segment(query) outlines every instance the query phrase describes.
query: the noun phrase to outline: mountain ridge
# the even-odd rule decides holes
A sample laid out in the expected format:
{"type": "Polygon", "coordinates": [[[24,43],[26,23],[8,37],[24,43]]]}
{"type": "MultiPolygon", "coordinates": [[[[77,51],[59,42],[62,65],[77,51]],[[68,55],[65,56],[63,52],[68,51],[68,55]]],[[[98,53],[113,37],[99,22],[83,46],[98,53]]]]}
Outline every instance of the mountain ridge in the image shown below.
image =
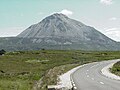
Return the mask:
{"type": "Polygon", "coordinates": [[[3,42],[7,42],[6,43],[0,44],[3,47],[5,47],[8,42],[8,44],[9,50],[11,46],[12,48],[13,46],[11,45],[15,45],[16,49],[14,50],[38,50],[43,48],[48,49],[54,49],[69,50],[73,49],[78,50],[120,50],[120,48],[119,44],[115,41],[106,36],[94,28],[95,27],[88,26],[84,24],[83,23],[76,20],[70,18],[62,14],[55,13],[55,14],[49,16],[45,18],[40,22],[36,24],[32,25],[25,30],[17,36],[13,38],[8,38],[10,39],[3,42]]]}
{"type": "MultiPolygon", "coordinates": [[[[37,34],[29,36],[30,31],[33,32],[31,31],[33,30],[29,30],[34,28],[37,30],[34,30],[34,32],[41,31],[40,29],[45,29],[44,33],[45,31],[50,31],[50,30],[48,30],[48,26],[51,30],[53,32],[51,32],[52,34],[56,32],[54,31],[58,32],[57,31],[62,34],[65,34],[61,32],[65,32],[65,30],[70,30],[66,28],[65,25],[66,23],[69,24],[70,20],[76,21],[72,19],[71,19],[66,16],[62,14],[55,13],[55,14],[49,16],[44,19],[40,22],[36,24],[32,25],[29,27],[24,31],[20,34],[19,33],[18,37],[28,37],[26,38],[31,37],[38,37],[41,36],[41,38],[43,34],[41,35],[41,34],[38,36],[37,34]],[[26,32],[29,32],[29,33],[26,34],[26,32]],[[44,28],[41,28],[42,27],[44,28]]],[[[80,24],[81,25],[85,25],[83,24],[79,22],[80,24]]],[[[72,23],[71,25],[73,25],[72,23]]],[[[44,32],[40,32],[42,33],[44,32]]],[[[78,24],[78,21],[77,22],[78,24]]]]}
{"type": "Polygon", "coordinates": [[[94,28],[86,25],[78,21],[71,19],[66,16],[62,14],[58,14],[56,13],[47,17],[37,24],[32,25],[29,27],[27,29],[17,36],[17,37],[30,38],[44,38],[48,37],[53,38],[74,38],[84,41],[88,41],[93,39],[95,41],[96,37],[98,39],[96,40],[107,42],[109,43],[113,41],[114,42],[116,41],[114,41],[98,31],[94,28]],[[107,40],[107,41],[104,40],[108,39],[107,40]]]}

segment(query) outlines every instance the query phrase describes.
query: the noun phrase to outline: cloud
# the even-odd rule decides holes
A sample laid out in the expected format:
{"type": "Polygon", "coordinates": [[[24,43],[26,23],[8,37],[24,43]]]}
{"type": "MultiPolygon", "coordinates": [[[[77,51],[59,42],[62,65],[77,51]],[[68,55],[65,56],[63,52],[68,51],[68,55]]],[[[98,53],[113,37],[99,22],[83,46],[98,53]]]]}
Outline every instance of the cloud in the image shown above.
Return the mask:
{"type": "Polygon", "coordinates": [[[115,17],[113,17],[108,20],[113,21],[117,20],[117,18],[115,17]]]}
{"type": "Polygon", "coordinates": [[[36,15],[43,15],[45,13],[42,12],[40,12],[36,15]]]}
{"type": "Polygon", "coordinates": [[[112,39],[116,41],[119,41],[120,43],[120,28],[112,28],[105,30],[105,34],[112,39]]]}
{"type": "Polygon", "coordinates": [[[22,13],[20,13],[20,16],[23,17],[25,15],[22,13]]]}
{"type": "Polygon", "coordinates": [[[100,0],[100,3],[105,5],[109,5],[113,4],[113,0],[100,0]]]}
{"type": "Polygon", "coordinates": [[[15,36],[19,34],[24,30],[26,29],[23,27],[9,27],[7,28],[0,28],[1,33],[0,31],[0,37],[8,37],[15,36]]]}
{"type": "Polygon", "coordinates": [[[120,28],[112,28],[104,30],[107,32],[112,31],[116,31],[114,30],[120,29],[120,28]]]}
{"type": "Polygon", "coordinates": [[[69,10],[65,9],[60,12],[61,13],[68,16],[73,15],[73,12],[69,10]]]}

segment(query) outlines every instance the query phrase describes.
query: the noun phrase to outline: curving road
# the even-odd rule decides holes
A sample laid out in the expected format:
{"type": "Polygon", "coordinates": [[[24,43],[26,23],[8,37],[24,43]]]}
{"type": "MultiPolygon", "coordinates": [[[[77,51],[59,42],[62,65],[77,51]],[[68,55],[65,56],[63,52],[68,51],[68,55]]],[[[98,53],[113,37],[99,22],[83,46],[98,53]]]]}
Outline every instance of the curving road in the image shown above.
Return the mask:
{"type": "Polygon", "coordinates": [[[99,62],[93,63],[86,65],[83,67],[77,70],[77,71],[72,74],[72,77],[76,87],[77,87],[77,90],[120,90],[120,81],[114,80],[111,79],[104,76],[104,74],[103,76],[101,72],[102,68],[103,68],[108,65],[117,61],[102,61],[104,62],[99,62]]]}

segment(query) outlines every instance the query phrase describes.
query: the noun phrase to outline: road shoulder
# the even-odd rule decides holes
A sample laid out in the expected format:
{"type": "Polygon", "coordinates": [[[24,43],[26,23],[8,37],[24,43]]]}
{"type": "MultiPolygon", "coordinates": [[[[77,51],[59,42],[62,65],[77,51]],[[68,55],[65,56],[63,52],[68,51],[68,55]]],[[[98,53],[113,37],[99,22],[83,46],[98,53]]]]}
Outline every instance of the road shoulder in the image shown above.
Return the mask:
{"type": "Polygon", "coordinates": [[[115,62],[110,64],[105,67],[101,70],[101,73],[108,78],[116,80],[120,80],[120,76],[118,76],[110,72],[110,68],[114,67],[112,66],[118,61],[115,62]]]}

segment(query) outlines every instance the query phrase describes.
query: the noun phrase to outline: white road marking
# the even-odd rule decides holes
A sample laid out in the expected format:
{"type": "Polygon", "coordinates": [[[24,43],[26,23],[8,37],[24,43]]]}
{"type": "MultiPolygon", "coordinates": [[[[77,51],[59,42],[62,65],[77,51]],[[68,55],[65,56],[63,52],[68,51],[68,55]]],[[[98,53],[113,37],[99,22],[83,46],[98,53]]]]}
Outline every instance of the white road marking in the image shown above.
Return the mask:
{"type": "Polygon", "coordinates": [[[86,76],[89,77],[89,75],[86,76]]]}
{"type": "Polygon", "coordinates": [[[74,82],[71,83],[76,84],[74,82]]]}
{"type": "Polygon", "coordinates": [[[72,85],[75,87],[75,84],[72,85]]]}
{"type": "Polygon", "coordinates": [[[105,84],[102,82],[100,82],[100,84],[105,84]]]}
{"type": "Polygon", "coordinates": [[[94,78],[91,79],[94,80],[94,78]]]}
{"type": "Polygon", "coordinates": [[[89,68],[93,68],[97,66],[98,65],[100,64],[97,64],[92,66],[89,68]]]}
{"type": "Polygon", "coordinates": [[[89,68],[94,68],[95,66],[96,65],[92,66],[89,68]]]}
{"type": "Polygon", "coordinates": [[[74,87],[75,90],[77,90],[77,87],[74,87]]]}

